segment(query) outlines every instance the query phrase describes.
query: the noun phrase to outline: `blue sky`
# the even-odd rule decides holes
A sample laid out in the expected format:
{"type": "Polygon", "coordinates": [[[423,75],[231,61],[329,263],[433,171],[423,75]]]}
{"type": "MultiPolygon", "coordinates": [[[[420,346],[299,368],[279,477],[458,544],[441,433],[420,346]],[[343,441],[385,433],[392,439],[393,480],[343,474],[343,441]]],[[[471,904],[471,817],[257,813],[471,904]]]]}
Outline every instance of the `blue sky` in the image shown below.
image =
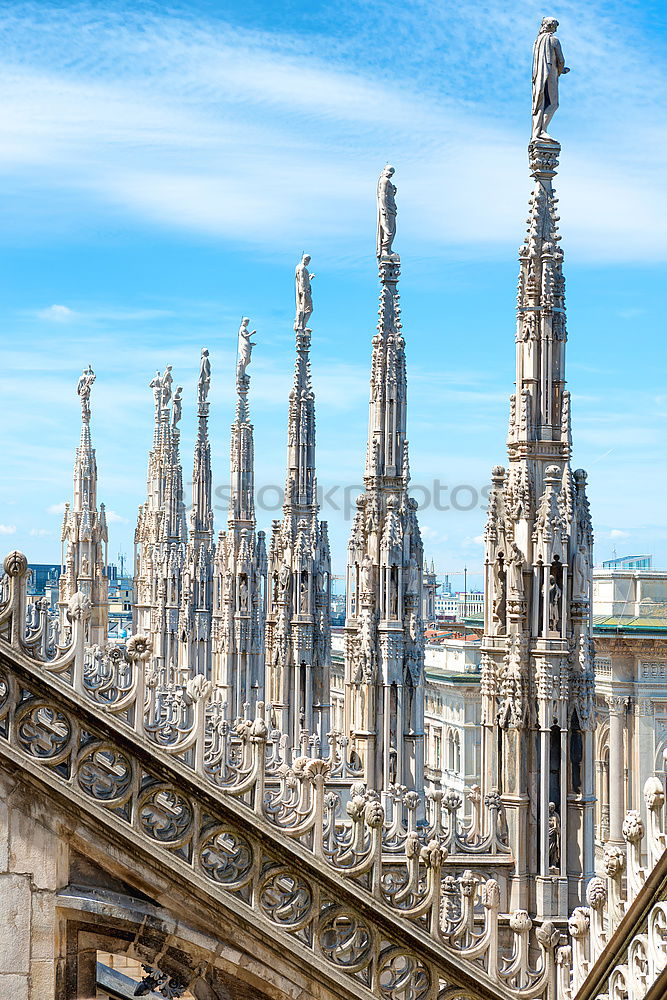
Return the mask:
{"type": "MultiPolygon", "coordinates": [[[[667,151],[665,9],[662,3],[563,2],[548,10],[533,2],[459,4],[447,0],[221,3],[0,3],[0,301],[4,468],[0,483],[0,544],[25,550],[32,562],[58,560],[61,504],[71,495],[72,460],[79,434],[78,374],[90,362],[96,371],[92,424],[99,469],[99,495],[112,513],[110,554],[130,553],[137,506],[143,500],[152,415],[151,375],[169,362],[184,389],[183,454],[186,480],[192,463],[195,382],[201,346],[209,347],[213,368],[211,423],[215,485],[227,484],[237,324],[247,314],[258,331],[251,370],[257,486],[283,484],[287,401],[293,366],[293,268],[302,250],[310,251],[315,272],[312,361],[317,403],[319,480],[340,507],[343,489],[361,482],[366,434],[370,345],[376,323],[375,182],[386,160],[397,167],[403,317],[409,368],[411,467],[416,485],[458,487],[458,506],[469,506],[505,453],[508,403],[514,376],[514,313],[518,246],[523,238],[530,184],[525,153],[530,124],[530,57],[541,15],[554,13],[570,73],[561,83],[561,106],[551,129],[563,145],[558,186],[569,312],[568,379],[573,396],[574,463],[589,470],[597,559],[643,550],[667,567],[667,527],[665,523],[667,390],[663,293],[667,255],[664,168],[667,151]]],[[[426,548],[441,572],[481,567],[482,499],[470,509],[420,513],[426,548]]],[[[349,523],[330,503],[322,513],[330,522],[335,572],[343,572],[349,523]]],[[[268,530],[275,511],[259,511],[260,527],[268,530]]]]}

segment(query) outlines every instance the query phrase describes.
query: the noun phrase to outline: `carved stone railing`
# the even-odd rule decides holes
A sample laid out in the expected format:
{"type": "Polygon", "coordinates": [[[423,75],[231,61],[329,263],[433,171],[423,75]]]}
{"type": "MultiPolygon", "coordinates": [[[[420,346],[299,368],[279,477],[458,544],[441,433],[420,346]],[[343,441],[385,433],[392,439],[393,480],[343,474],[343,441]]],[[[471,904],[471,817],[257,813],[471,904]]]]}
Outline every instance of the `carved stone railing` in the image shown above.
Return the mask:
{"type": "MultiPolygon", "coordinates": [[[[428,823],[418,824],[419,795],[401,788],[389,789],[393,812],[388,822],[379,794],[343,771],[346,748],[334,737],[327,758],[318,756],[319,742],[306,740],[288,763],[281,734],[269,730],[262,705],[255,718],[228,722],[218,693],[204,677],[154,671],[150,639],[135,635],[123,649],[100,650],[85,643],[91,605],[78,593],[69,605],[71,634],[66,648],[53,639],[44,607],[28,613],[25,586],[27,562],[19,552],[6,558],[0,612],[0,752],[51,788],[58,788],[90,816],[139,838],[164,864],[188,873],[222,902],[241,901],[251,916],[310,948],[315,963],[322,960],[385,1000],[429,1000],[483,996],[543,1000],[572,1000],[601,952],[607,948],[630,900],[641,893],[646,874],[639,866],[638,817],[630,815],[625,827],[628,844],[628,898],[624,901],[610,848],[607,886],[594,878],[589,888],[590,911],[579,907],[570,919],[571,945],[550,920],[534,928],[527,912],[501,913],[502,886],[466,865],[477,849],[503,863],[510,859],[500,836],[500,796],[472,802],[473,821],[465,831],[459,819],[461,795],[436,791],[430,797],[428,823]],[[345,802],[331,779],[334,771],[349,781],[345,802]],[[457,874],[448,874],[444,866],[458,856],[457,874]]],[[[653,865],[665,849],[660,817],[665,795],[654,787],[649,808],[649,859],[653,865]]]]}
{"type": "MultiPolygon", "coordinates": [[[[346,808],[364,776],[352,742],[343,734],[333,731],[328,735],[328,755],[322,758],[320,737],[302,730],[298,747],[286,749],[286,736],[269,728],[272,707],[259,704],[256,718],[243,717],[230,722],[222,690],[185,668],[155,663],[150,637],[139,635],[131,637],[126,646],[112,645],[105,649],[85,643],[91,604],[83,594],[75,594],[68,608],[67,645],[59,645],[58,631],[50,626],[46,603],[27,604],[27,559],[16,551],[7,556],[0,600],[0,636],[51,674],[58,675],[78,693],[93,701],[95,705],[223,790],[253,804],[289,836],[318,837],[323,809],[305,778],[305,762],[317,760],[328,794],[327,829],[332,852],[339,837],[345,850],[350,833],[350,820],[346,808]]],[[[450,858],[447,867],[487,860],[489,855],[505,854],[510,861],[507,843],[501,832],[499,795],[491,795],[482,805],[478,790],[471,793],[473,820],[465,823],[460,793],[436,789],[430,793],[427,825],[417,825],[420,797],[401,786],[394,786],[382,802],[391,809],[381,831],[382,851],[389,856],[402,853],[406,843],[417,837],[424,848],[435,838],[450,858]]]]}
{"type": "Polygon", "coordinates": [[[569,930],[572,943],[572,978],[569,990],[566,983],[562,983],[562,996],[579,1000],[642,1000],[650,995],[656,998],[667,995],[667,837],[663,831],[665,795],[662,781],[654,776],[647,778],[644,789],[647,820],[645,825],[638,811],[627,812],[622,830],[626,847],[608,842],[604,849],[603,860],[604,875],[593,878],[587,886],[587,907],[576,908],[569,919],[569,930]],[[647,865],[641,866],[642,856],[646,857],[647,865]]]}

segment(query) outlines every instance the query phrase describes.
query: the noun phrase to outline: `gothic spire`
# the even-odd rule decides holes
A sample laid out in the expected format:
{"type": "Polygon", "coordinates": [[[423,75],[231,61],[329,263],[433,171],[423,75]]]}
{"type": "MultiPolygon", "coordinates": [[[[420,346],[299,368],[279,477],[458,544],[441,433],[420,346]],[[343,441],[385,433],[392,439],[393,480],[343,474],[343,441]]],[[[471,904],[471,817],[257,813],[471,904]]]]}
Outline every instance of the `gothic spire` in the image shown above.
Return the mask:
{"type": "Polygon", "coordinates": [[[242,526],[255,528],[254,490],[254,449],[253,426],[250,421],[249,398],[250,376],[246,373],[251,361],[252,350],[255,345],[251,338],[256,331],[249,331],[249,318],[243,318],[238,332],[238,354],[236,372],[236,417],[231,430],[231,485],[229,511],[229,525],[231,529],[238,523],[242,526]]]}
{"type": "Polygon", "coordinates": [[[191,536],[194,540],[212,542],[213,516],[211,500],[212,482],[210,445],[208,435],[208,424],[209,408],[208,395],[210,384],[211,369],[208,349],[202,349],[197,393],[198,413],[198,429],[195,447],[193,473],[191,528],[191,536]]]}
{"type": "Polygon", "coordinates": [[[323,746],[329,729],[330,559],[325,523],[319,523],[315,463],[315,407],[309,356],[311,331],[308,325],[313,309],[309,255],[305,253],[295,270],[296,313],[294,324],[296,347],[294,380],[289,399],[287,472],[282,520],[274,521],[269,554],[269,585],[266,639],[267,668],[270,673],[269,698],[274,710],[274,722],[288,735],[291,747],[298,747],[302,729],[317,733],[323,746]]]}
{"type": "Polygon", "coordinates": [[[65,614],[69,600],[78,591],[84,593],[91,601],[92,609],[90,642],[106,644],[108,615],[106,570],[108,534],[104,505],[97,509],[97,471],[95,450],[92,446],[90,428],[91,414],[90,395],[96,377],[90,365],[79,378],[77,389],[82,411],[80,442],[76,451],[73,479],[73,503],[66,505],[61,536],[63,547],[59,602],[61,611],[61,626],[66,627],[65,614]]]}
{"type": "Polygon", "coordinates": [[[254,444],[249,402],[250,377],[247,372],[254,344],[248,318],[243,318],[238,335],[238,353],[236,371],[236,415],[231,427],[230,462],[230,494],[227,531],[220,533],[215,555],[213,578],[213,680],[222,693],[228,717],[232,719],[255,710],[257,702],[264,700],[264,629],[266,610],[266,555],[263,532],[256,532],[254,497],[254,444]]]}
{"type": "Polygon", "coordinates": [[[392,250],[396,231],[396,189],[392,180],[394,169],[387,164],[379,179],[377,189],[377,254],[380,284],[379,321],[373,341],[370,383],[369,430],[365,472],[365,492],[359,497],[348,550],[346,674],[346,722],[363,754],[367,781],[374,787],[386,788],[396,782],[420,789],[423,778],[423,632],[421,615],[423,551],[416,513],[417,503],[408,496],[409,474],[408,443],[406,437],[407,399],[405,355],[401,325],[398,289],[400,256],[392,250]]]}
{"type": "Polygon", "coordinates": [[[285,514],[312,520],[317,512],[317,490],[315,466],[315,400],[311,380],[310,357],[311,330],[306,326],[312,314],[311,280],[315,276],[309,273],[310,255],[304,254],[295,271],[296,301],[296,313],[294,326],[296,337],[296,355],[293,385],[289,399],[288,432],[288,453],[284,508],[285,514]]]}
{"type": "Polygon", "coordinates": [[[557,105],[558,76],[565,71],[560,44],[553,34],[558,23],[547,17],[542,23],[533,53],[533,133],[528,149],[533,188],[530,199],[527,234],[519,253],[516,341],[516,395],[511,397],[507,468],[494,466],[485,535],[485,616],[482,663],[482,771],[486,795],[502,791],[515,867],[510,890],[510,909],[527,908],[541,919],[566,916],[568,901],[580,895],[592,870],[592,790],[593,786],[591,617],[590,612],[592,541],[583,470],[571,471],[570,397],[565,387],[566,334],[563,263],[553,182],[561,146],[545,132],[557,105]]]}

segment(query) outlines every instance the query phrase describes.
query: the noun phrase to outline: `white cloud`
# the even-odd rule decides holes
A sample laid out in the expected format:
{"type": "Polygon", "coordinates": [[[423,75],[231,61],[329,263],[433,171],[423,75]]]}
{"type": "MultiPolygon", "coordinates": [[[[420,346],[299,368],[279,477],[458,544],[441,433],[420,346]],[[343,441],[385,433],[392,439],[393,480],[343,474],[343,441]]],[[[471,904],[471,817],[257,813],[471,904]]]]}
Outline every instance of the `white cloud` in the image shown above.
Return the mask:
{"type": "Polygon", "coordinates": [[[38,537],[49,536],[53,533],[47,529],[41,528],[31,528],[28,535],[38,537]]]}
{"type": "Polygon", "coordinates": [[[51,505],[47,507],[47,513],[54,515],[59,514],[63,514],[65,510],[66,504],[64,500],[62,502],[51,505]]]}
{"type": "Polygon", "coordinates": [[[630,533],[626,531],[618,529],[612,529],[609,533],[609,539],[624,539],[630,537],[630,533]]]}
{"type": "Polygon", "coordinates": [[[111,509],[106,512],[106,518],[108,523],[128,523],[128,519],[120,515],[111,509]]]}
{"type": "Polygon", "coordinates": [[[17,530],[16,525],[10,525],[0,524],[0,535],[8,535],[15,534],[17,530]]]}
{"type": "Polygon", "coordinates": [[[76,315],[73,310],[66,306],[58,304],[54,304],[49,307],[42,310],[38,311],[37,315],[41,319],[59,323],[65,323],[71,321],[76,315]]]}
{"type": "MultiPolygon", "coordinates": [[[[537,20],[532,11],[512,12],[512,43],[504,51],[505,86],[500,94],[479,85],[495,68],[498,24],[507,24],[507,13],[499,3],[486,4],[484,17],[467,5],[445,12],[423,0],[395,13],[376,47],[368,46],[369,23],[348,34],[342,25],[326,37],[327,60],[319,55],[324,46],[290,32],[246,32],[221,21],[136,11],[120,16],[85,2],[66,12],[54,5],[20,6],[6,14],[0,27],[0,43],[14,58],[4,69],[0,166],[19,191],[27,176],[58,195],[65,215],[121,210],[150,224],[222,235],[266,249],[269,240],[325,243],[329,256],[358,255],[373,229],[373,181],[386,156],[397,162],[403,249],[418,245],[422,254],[443,246],[470,250],[514,242],[529,183],[525,162],[525,114],[526,69],[537,20]],[[445,58],[447,73],[431,73],[432,58],[445,58]],[[401,48],[402,78],[396,76],[395,48],[401,48]],[[400,45],[417,30],[421,44],[400,45]]],[[[660,109],[645,102],[646,87],[659,94],[667,81],[656,61],[644,65],[646,38],[629,28],[623,6],[592,4],[562,20],[563,41],[576,71],[564,83],[562,122],[570,137],[559,192],[567,212],[567,246],[597,258],[664,260],[665,211],[657,177],[644,156],[645,138],[667,145],[660,109]],[[600,23],[606,24],[604,60],[599,46],[600,23]],[[590,109],[595,108],[596,133],[589,129],[590,109]]],[[[67,307],[51,306],[44,317],[62,322],[73,317],[67,307]]],[[[48,225],[54,214],[35,212],[34,225],[48,225]]],[[[342,19],[359,16],[353,4],[342,19]]]]}

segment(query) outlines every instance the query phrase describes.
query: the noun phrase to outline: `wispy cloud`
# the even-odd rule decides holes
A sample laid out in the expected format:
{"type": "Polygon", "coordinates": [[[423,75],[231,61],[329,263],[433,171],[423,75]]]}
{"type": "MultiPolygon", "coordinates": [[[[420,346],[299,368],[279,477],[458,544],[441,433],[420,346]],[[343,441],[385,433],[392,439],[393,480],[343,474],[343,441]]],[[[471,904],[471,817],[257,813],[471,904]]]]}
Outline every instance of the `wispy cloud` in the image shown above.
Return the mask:
{"type": "MultiPolygon", "coordinates": [[[[326,39],[327,59],[321,57],[322,37],[303,38],[291,30],[264,32],[243,30],[224,21],[129,8],[121,14],[83,3],[66,9],[50,4],[17,4],[4,14],[0,35],[13,59],[4,65],[1,164],[9,188],[30,184],[61,192],[66,213],[123,213],[146,224],[214,234],[266,249],[267,241],[326,241],[329,255],[361,251],[372,229],[374,176],[385,157],[398,160],[403,242],[409,247],[454,248],[459,252],[517,241],[517,211],[527,198],[525,101],[530,47],[539,17],[536,3],[512,11],[511,30],[521,45],[504,44],[502,75],[497,73],[497,37],[509,15],[499,2],[474,8],[420,2],[392,11],[390,32],[383,23],[385,45],[363,46],[363,59],[341,29],[326,39]],[[400,39],[415,31],[418,9],[421,44],[398,49],[400,39]],[[447,72],[432,73],[428,50],[432,51],[447,72]]],[[[628,32],[626,10],[621,4],[595,4],[583,11],[570,4],[561,19],[574,70],[565,83],[561,128],[571,134],[560,194],[569,207],[568,244],[580,253],[613,259],[664,259],[665,208],[658,181],[642,152],[641,135],[667,145],[664,112],[643,100],[649,72],[654,93],[663,92],[666,75],[655,61],[644,65],[646,41],[639,32],[628,32]],[[620,78],[641,66],[642,89],[620,78]],[[591,137],[589,110],[594,108],[597,127],[591,137]],[[601,24],[606,24],[604,54],[600,49],[601,24]]],[[[360,10],[353,4],[340,15],[353,21],[360,10]]],[[[373,21],[371,17],[355,43],[362,46],[373,21]]]]}
{"type": "Polygon", "coordinates": [[[72,309],[64,305],[55,304],[47,308],[38,311],[36,316],[40,319],[58,323],[64,323],[72,321],[76,315],[72,309]]]}
{"type": "Polygon", "coordinates": [[[11,535],[15,534],[17,529],[16,525],[12,525],[0,524],[0,535],[11,535]]]}

